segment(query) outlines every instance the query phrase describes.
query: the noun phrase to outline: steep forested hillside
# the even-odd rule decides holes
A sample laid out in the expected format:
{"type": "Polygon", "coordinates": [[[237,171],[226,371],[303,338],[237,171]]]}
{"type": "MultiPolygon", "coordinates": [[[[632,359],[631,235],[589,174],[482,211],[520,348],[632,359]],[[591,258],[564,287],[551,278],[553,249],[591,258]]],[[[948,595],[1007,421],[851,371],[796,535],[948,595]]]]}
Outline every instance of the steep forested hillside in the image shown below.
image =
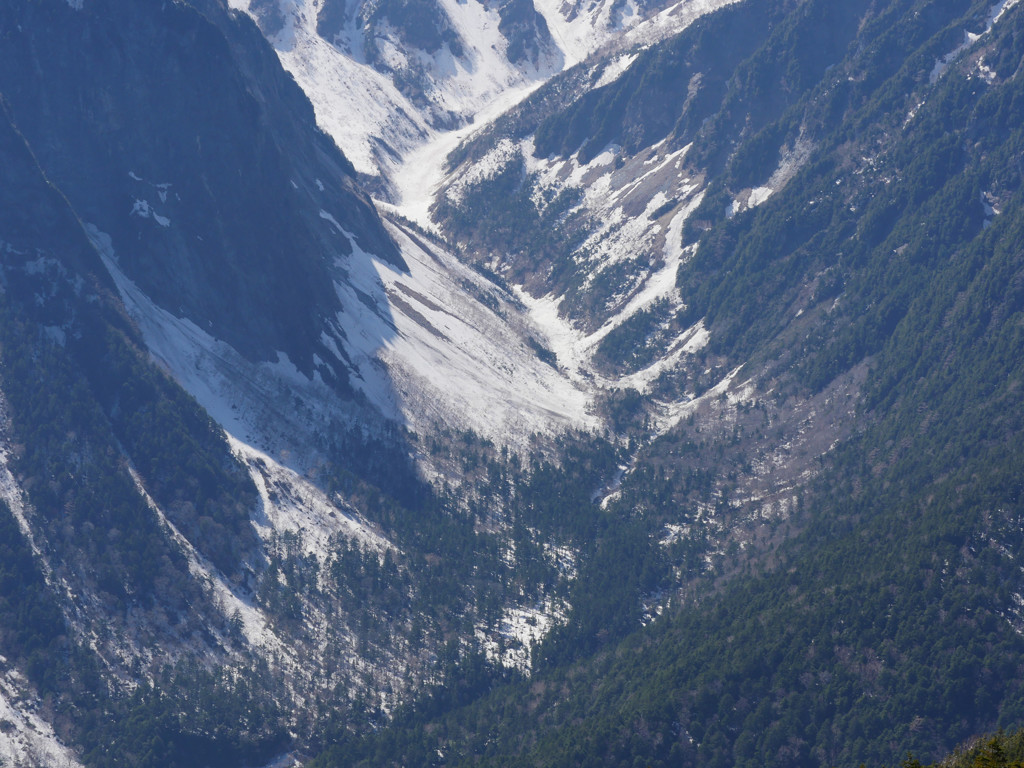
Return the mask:
{"type": "MultiPolygon", "coordinates": [[[[682,234],[697,250],[678,272],[684,327],[701,319],[711,333],[705,359],[759,374],[764,390],[753,396],[757,430],[771,431],[770,405],[846,398],[856,426],[819,459],[792,515],[783,520],[762,516],[755,500],[728,495],[734,472],[722,443],[757,448],[748,419],[719,437],[701,413],[641,448],[610,510],[639,521],[685,588],[661,618],[622,641],[593,645],[573,631],[586,622],[581,602],[569,627],[552,635],[533,676],[445,714],[428,704],[397,719],[392,731],[331,751],[319,764],[578,765],[851,765],[898,760],[909,751],[930,762],[977,732],[1018,723],[1024,712],[1021,570],[1022,525],[1024,276],[1021,146],[1024,13],[1008,4],[905,2],[884,4],[766,3],[761,10],[777,16],[758,30],[686,157],[708,178],[707,191],[682,234]],[[788,144],[798,139],[814,148],[790,181],[755,206],[735,205],[739,193],[766,182],[788,144]],[[693,560],[708,525],[702,500],[716,501],[732,531],[693,560]],[[719,493],[700,495],[693,456],[709,451],[721,458],[704,465],[719,493]],[[664,539],[665,523],[684,526],[683,538],[664,539]],[[860,370],[862,386],[835,388],[860,370]]],[[[649,129],[640,112],[597,108],[604,87],[537,125],[537,152],[597,152],[612,139],[628,154],[674,130],[682,145],[686,128],[649,129]],[[577,117],[597,113],[640,125],[639,130],[577,117]]],[[[638,103],[664,60],[647,53],[621,78],[622,92],[638,103]]],[[[707,20],[706,29],[724,28],[744,14],[744,3],[707,20]]],[[[802,428],[828,430],[810,414],[802,428]]],[[[667,105],[660,120],[667,127],[676,120],[667,105]]]]}
{"type": "MultiPolygon", "coordinates": [[[[318,103],[315,112],[250,18],[216,0],[18,0],[0,6],[0,711],[0,764],[80,766],[415,765],[814,766],[934,762],[976,735],[1024,724],[1024,4],[1009,0],[754,0],[660,3],[436,2],[329,3],[241,2],[318,103]],[[551,76],[502,118],[476,131],[449,156],[443,179],[426,178],[455,139],[443,131],[551,76]],[[382,134],[358,171],[315,123],[377,125],[382,134]],[[341,108],[323,88],[344,74],[358,84],[392,101],[341,108]],[[374,174],[393,202],[412,189],[434,198],[378,207],[359,186],[374,174]],[[488,61],[501,63],[502,83],[479,77],[488,61]]],[[[1020,760],[1020,735],[987,737],[950,758],[956,766],[1008,765],[1020,760]]]]}

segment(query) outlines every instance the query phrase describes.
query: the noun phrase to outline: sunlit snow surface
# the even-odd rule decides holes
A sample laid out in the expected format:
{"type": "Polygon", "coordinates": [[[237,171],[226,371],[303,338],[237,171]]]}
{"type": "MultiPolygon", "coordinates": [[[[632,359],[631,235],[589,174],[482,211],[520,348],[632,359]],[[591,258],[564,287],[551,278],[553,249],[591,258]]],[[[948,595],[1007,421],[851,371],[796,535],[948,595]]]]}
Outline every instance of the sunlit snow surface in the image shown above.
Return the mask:
{"type": "Polygon", "coordinates": [[[361,379],[356,383],[383,412],[397,407],[404,422],[421,431],[436,426],[471,428],[498,443],[522,443],[534,432],[545,433],[596,424],[587,414],[588,394],[557,370],[542,361],[528,342],[545,338],[529,321],[514,300],[440,248],[394,226],[390,228],[410,269],[407,274],[356,252],[349,273],[349,282],[338,287],[346,311],[339,320],[340,326],[356,330],[349,336],[349,353],[358,365],[361,379]],[[378,306],[391,307],[387,318],[359,301],[355,291],[379,298],[378,306]],[[379,338],[387,338],[383,347],[376,346],[379,338]]]}
{"type": "MultiPolygon", "coordinates": [[[[272,41],[285,68],[292,74],[313,103],[320,126],[331,135],[360,172],[394,179],[411,151],[446,132],[436,127],[452,117],[466,124],[479,120],[480,114],[497,103],[508,103],[508,95],[539,84],[564,67],[563,57],[555,54],[543,58],[535,65],[513,66],[504,55],[508,43],[498,30],[500,19],[496,10],[477,1],[439,0],[465,47],[462,57],[454,57],[446,45],[432,56],[419,51],[400,52],[383,39],[376,40],[393,66],[399,66],[408,54],[424,67],[429,80],[423,102],[415,106],[387,76],[367,65],[362,50],[362,31],[352,23],[330,42],[319,36],[316,26],[322,0],[278,0],[287,25],[272,41]]],[[[230,0],[232,8],[249,10],[250,0],[230,0]]]]}

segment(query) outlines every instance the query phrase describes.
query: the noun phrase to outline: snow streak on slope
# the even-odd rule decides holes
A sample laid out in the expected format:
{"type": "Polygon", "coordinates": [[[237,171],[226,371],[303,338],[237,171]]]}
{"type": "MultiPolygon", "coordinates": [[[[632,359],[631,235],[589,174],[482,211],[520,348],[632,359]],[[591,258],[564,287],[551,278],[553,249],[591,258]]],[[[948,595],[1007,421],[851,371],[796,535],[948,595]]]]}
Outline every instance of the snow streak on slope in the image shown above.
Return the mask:
{"type": "MultiPolygon", "coordinates": [[[[242,632],[250,645],[281,659],[288,655],[289,647],[270,629],[270,622],[260,609],[253,604],[252,600],[243,597],[213,564],[199,552],[167,517],[146,490],[138,473],[132,468],[130,472],[136,488],[187,559],[190,573],[210,592],[213,602],[226,618],[237,616],[241,621],[242,632]]],[[[209,631],[217,633],[212,626],[209,631]]]]}
{"type": "Polygon", "coordinates": [[[1001,0],[990,7],[985,30],[979,34],[964,31],[962,43],[935,63],[929,77],[930,84],[934,84],[944,75],[950,64],[954,61],[965,51],[991,32],[995,24],[1001,20],[1005,14],[1019,4],[1020,0],[1001,0]]]}
{"type": "Polygon", "coordinates": [[[689,146],[668,152],[661,143],[632,158],[625,158],[617,147],[611,147],[586,164],[581,164],[577,155],[567,160],[556,158],[534,160],[532,142],[523,145],[523,156],[528,160],[528,170],[540,174],[533,196],[538,208],[547,191],[571,186],[584,189],[584,197],[580,206],[598,223],[577,251],[586,254],[593,267],[588,279],[592,281],[604,269],[631,255],[652,250],[658,252],[665,250],[666,232],[655,213],[671,200],[687,201],[687,208],[691,210],[701,188],[702,179],[689,177],[684,165],[689,146]]]}
{"type": "Polygon", "coordinates": [[[2,440],[0,447],[0,498],[7,506],[46,576],[50,576],[51,568],[34,536],[26,512],[26,500],[24,492],[17,482],[9,466],[10,449],[9,428],[9,413],[6,397],[0,392],[0,425],[2,440]]]}

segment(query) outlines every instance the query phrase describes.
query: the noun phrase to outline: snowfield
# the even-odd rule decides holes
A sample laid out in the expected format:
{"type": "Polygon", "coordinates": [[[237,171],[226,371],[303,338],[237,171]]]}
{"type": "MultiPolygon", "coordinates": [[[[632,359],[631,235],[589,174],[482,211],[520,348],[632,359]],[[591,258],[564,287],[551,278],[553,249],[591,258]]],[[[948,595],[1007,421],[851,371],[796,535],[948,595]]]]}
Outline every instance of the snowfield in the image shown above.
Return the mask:
{"type": "Polygon", "coordinates": [[[393,224],[390,229],[410,269],[407,274],[367,257],[353,258],[348,283],[337,287],[348,310],[338,323],[346,328],[379,329],[350,336],[349,354],[358,366],[361,379],[356,384],[380,410],[400,418],[416,432],[439,426],[471,429],[497,443],[524,448],[531,434],[598,426],[587,410],[591,397],[588,390],[541,360],[531,342],[542,345],[547,341],[544,332],[529,321],[519,303],[436,244],[428,244],[412,231],[393,224]],[[390,317],[384,317],[356,299],[356,291],[378,298],[377,307],[388,306],[390,317]],[[388,338],[383,348],[375,345],[378,338],[388,338]],[[395,330],[388,336],[386,324],[395,330]]]}

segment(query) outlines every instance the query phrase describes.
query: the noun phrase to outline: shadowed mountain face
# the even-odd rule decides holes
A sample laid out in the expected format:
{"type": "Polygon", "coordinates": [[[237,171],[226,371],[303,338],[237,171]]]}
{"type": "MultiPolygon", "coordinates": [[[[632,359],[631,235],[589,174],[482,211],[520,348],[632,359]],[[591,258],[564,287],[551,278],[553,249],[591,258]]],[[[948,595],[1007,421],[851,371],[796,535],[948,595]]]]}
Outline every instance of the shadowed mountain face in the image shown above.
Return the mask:
{"type": "MultiPolygon", "coordinates": [[[[308,101],[284,73],[249,22],[229,19],[215,3],[200,10],[188,4],[94,0],[77,10],[64,3],[5,3],[0,14],[5,43],[0,48],[0,85],[9,118],[24,138],[47,179],[64,194],[80,220],[110,235],[121,269],[157,303],[229,343],[251,359],[273,360],[281,350],[304,372],[312,372],[314,353],[331,360],[317,345],[324,319],[340,310],[328,272],[333,261],[352,253],[351,237],[364,250],[395,262],[400,258],[368,201],[353,187],[350,165],[332,143],[317,131],[308,101]],[[326,210],[347,234],[340,234],[320,214],[326,210]]],[[[346,372],[336,364],[334,376],[344,383],[346,372]]]]}

